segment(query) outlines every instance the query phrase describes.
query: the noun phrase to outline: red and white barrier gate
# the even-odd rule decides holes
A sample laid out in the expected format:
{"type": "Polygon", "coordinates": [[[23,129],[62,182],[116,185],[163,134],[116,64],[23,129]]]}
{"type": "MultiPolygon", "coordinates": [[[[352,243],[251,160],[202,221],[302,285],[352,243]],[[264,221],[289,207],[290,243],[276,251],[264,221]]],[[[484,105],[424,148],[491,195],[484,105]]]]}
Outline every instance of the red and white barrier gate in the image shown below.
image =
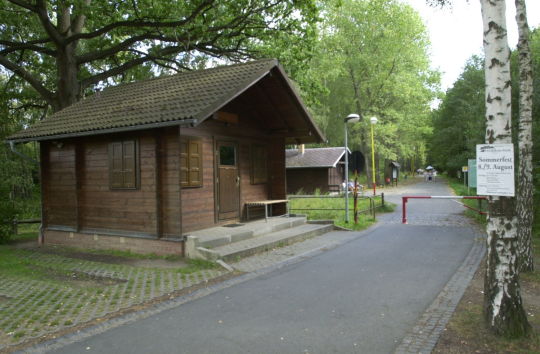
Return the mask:
{"type": "MultiPolygon", "coordinates": [[[[488,199],[484,196],[402,196],[402,223],[407,225],[406,205],[409,199],[478,199],[476,200],[488,199]]],[[[465,204],[461,203],[465,207],[474,210],[479,212],[477,213],[484,215],[488,213],[482,211],[478,209],[473,208],[465,204]]]]}

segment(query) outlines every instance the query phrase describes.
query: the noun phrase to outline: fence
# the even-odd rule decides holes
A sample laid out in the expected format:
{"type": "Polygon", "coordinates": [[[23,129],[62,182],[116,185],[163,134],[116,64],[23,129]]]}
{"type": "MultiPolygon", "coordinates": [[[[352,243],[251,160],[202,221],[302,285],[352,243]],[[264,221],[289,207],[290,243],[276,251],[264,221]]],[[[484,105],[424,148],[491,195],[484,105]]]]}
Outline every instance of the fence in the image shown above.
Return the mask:
{"type": "MultiPolygon", "coordinates": [[[[342,211],[345,213],[346,210],[344,206],[344,195],[289,195],[288,198],[289,200],[298,199],[339,199],[343,200],[343,207],[337,208],[336,207],[328,208],[294,207],[294,203],[289,203],[289,211],[331,211],[342,211]]],[[[376,209],[384,206],[384,193],[381,193],[379,206],[377,204],[377,200],[371,196],[358,195],[358,200],[369,200],[369,208],[367,209],[358,210],[358,214],[365,213],[363,214],[373,215],[374,220],[376,216],[376,209]]]]}
{"type": "Polygon", "coordinates": [[[32,224],[41,223],[41,219],[35,219],[17,220],[16,219],[12,221],[12,231],[13,235],[17,235],[18,233],[18,225],[21,224],[32,224]]]}

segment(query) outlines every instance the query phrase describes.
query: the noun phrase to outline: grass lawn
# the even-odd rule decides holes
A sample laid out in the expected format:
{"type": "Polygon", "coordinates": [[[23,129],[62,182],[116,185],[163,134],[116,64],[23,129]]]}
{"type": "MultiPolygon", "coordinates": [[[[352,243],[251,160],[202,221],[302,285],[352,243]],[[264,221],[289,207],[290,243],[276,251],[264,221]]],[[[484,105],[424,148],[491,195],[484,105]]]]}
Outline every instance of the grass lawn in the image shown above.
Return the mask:
{"type": "MultiPolygon", "coordinates": [[[[463,196],[476,196],[476,188],[468,188],[464,185],[462,181],[454,178],[447,178],[449,185],[454,191],[456,195],[463,196]]],[[[485,200],[462,199],[458,201],[469,206],[483,211],[487,211],[487,201],[485,200]]],[[[475,211],[470,209],[465,209],[465,215],[474,219],[480,223],[486,225],[486,216],[482,215],[475,211]]]]}
{"type": "MultiPolygon", "coordinates": [[[[366,228],[375,222],[372,215],[369,211],[370,202],[368,198],[358,198],[358,208],[359,212],[358,219],[358,223],[354,223],[354,202],[352,196],[349,197],[349,223],[345,223],[345,200],[343,196],[330,198],[323,195],[320,196],[314,195],[308,198],[297,199],[296,196],[290,196],[290,208],[292,213],[299,214],[306,214],[309,220],[333,220],[335,225],[354,230],[361,230],[366,228]]],[[[389,212],[394,210],[394,205],[385,201],[385,206],[381,206],[381,197],[375,197],[376,213],[389,212]]]]}

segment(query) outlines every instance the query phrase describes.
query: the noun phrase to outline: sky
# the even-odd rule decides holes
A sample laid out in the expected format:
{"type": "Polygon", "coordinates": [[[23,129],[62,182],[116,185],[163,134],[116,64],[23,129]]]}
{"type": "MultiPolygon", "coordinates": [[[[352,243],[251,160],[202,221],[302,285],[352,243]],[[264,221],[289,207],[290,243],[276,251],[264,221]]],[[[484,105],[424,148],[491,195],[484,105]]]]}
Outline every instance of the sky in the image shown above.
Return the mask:
{"type": "MultiPolygon", "coordinates": [[[[426,5],[424,0],[401,0],[409,4],[419,12],[427,27],[431,41],[431,53],[432,67],[439,70],[442,74],[441,88],[446,91],[460,75],[468,58],[475,54],[483,54],[482,39],[482,20],[479,0],[454,0],[452,8],[433,8],[426,5]]],[[[507,0],[507,25],[510,48],[515,48],[517,44],[517,26],[515,20],[515,6],[513,0],[507,0]]],[[[528,22],[531,29],[540,26],[540,0],[526,0],[528,22]]]]}

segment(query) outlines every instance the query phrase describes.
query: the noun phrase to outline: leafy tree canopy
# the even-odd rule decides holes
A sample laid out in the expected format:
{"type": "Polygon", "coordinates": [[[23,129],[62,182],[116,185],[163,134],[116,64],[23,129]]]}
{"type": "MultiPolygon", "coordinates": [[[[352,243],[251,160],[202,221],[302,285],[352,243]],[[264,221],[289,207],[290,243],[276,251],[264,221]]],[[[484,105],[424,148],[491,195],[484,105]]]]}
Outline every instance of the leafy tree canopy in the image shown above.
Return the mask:
{"type": "MultiPolygon", "coordinates": [[[[234,61],[259,56],[264,46],[276,36],[282,39],[289,38],[293,44],[314,38],[314,28],[317,18],[317,8],[314,0],[241,0],[229,1],[207,0],[181,0],[161,1],[147,0],[127,1],[105,0],[5,0],[0,3],[0,64],[7,72],[17,77],[9,82],[20,91],[30,87],[39,94],[39,98],[56,111],[77,101],[87,92],[101,86],[156,75],[160,70],[175,71],[200,67],[213,59],[234,61]]],[[[291,50],[290,56],[299,54],[291,50]]]]}
{"type": "Polygon", "coordinates": [[[437,93],[439,76],[429,69],[428,49],[429,43],[426,29],[417,13],[409,6],[393,0],[345,0],[333,2],[324,9],[318,53],[314,58],[311,70],[325,89],[325,94],[320,96],[316,116],[332,145],[343,145],[343,118],[353,111],[365,117],[362,123],[350,127],[350,147],[366,151],[370,117],[375,114],[380,122],[375,127],[377,154],[384,158],[393,159],[409,158],[424,147],[425,136],[430,134],[429,105],[437,93]]]}
{"type": "Polygon", "coordinates": [[[430,160],[436,167],[453,175],[465,165],[468,159],[476,157],[476,144],[483,143],[485,135],[485,91],[483,57],[473,56],[466,64],[464,70],[453,86],[447,92],[438,109],[433,112],[433,126],[434,130],[431,142],[430,155],[430,160]]]}

